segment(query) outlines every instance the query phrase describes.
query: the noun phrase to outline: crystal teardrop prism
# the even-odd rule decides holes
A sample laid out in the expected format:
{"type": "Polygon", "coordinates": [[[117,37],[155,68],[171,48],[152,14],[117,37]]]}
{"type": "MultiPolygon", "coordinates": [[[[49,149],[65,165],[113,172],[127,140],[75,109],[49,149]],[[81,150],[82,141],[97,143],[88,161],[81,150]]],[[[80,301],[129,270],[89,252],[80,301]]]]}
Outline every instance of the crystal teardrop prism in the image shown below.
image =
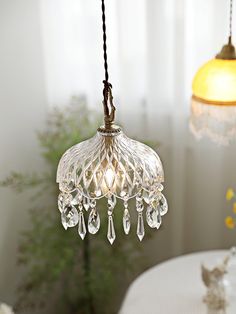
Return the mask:
{"type": "Polygon", "coordinates": [[[112,215],[108,215],[108,226],[107,237],[111,245],[112,245],[116,237],[115,230],[114,226],[113,217],[112,215]]]}
{"type": "Polygon", "coordinates": [[[157,219],[156,229],[159,229],[162,223],[162,217],[160,213],[161,212],[158,212],[157,219]]]}
{"type": "Polygon", "coordinates": [[[100,227],[100,218],[99,214],[96,209],[92,209],[89,215],[88,222],[88,230],[90,234],[96,234],[98,231],[100,227]]]}
{"type": "Polygon", "coordinates": [[[66,193],[60,193],[58,197],[58,208],[61,213],[63,212],[64,208],[64,194],[66,193]]]}
{"type": "Polygon", "coordinates": [[[61,215],[61,219],[63,227],[64,227],[66,231],[68,227],[72,227],[76,226],[79,220],[79,217],[77,209],[73,206],[69,205],[64,208],[64,210],[61,215]]]}
{"type": "Polygon", "coordinates": [[[150,192],[145,190],[143,190],[142,197],[146,204],[150,204],[152,201],[154,197],[154,192],[150,192]]]}
{"type": "Polygon", "coordinates": [[[72,199],[72,195],[70,194],[61,192],[58,197],[58,208],[61,213],[64,211],[65,207],[71,204],[72,199]]]}
{"type": "Polygon", "coordinates": [[[164,188],[162,184],[160,183],[159,182],[156,186],[156,188],[158,192],[162,192],[164,188]]]}
{"type": "Polygon", "coordinates": [[[64,181],[63,179],[60,183],[60,187],[59,185],[60,190],[65,192],[70,193],[74,191],[76,187],[75,186],[75,182],[73,178],[71,177],[71,173],[69,172],[70,173],[66,173],[65,176],[64,181]]]}
{"type": "Polygon", "coordinates": [[[79,190],[75,190],[75,192],[74,190],[71,196],[73,197],[73,198],[71,202],[72,205],[77,205],[82,203],[83,197],[80,191],[79,190]]]}
{"type": "Polygon", "coordinates": [[[96,200],[94,199],[90,199],[90,206],[91,208],[95,208],[96,206],[96,200]]]}
{"type": "Polygon", "coordinates": [[[117,201],[115,196],[114,195],[110,195],[108,198],[108,208],[110,209],[114,209],[115,206],[117,201]]]}
{"type": "Polygon", "coordinates": [[[88,211],[90,207],[90,202],[89,198],[84,197],[83,200],[83,206],[86,211],[88,211]]]}
{"type": "Polygon", "coordinates": [[[144,225],[143,217],[142,212],[139,212],[138,215],[137,230],[137,235],[140,241],[142,241],[143,238],[145,234],[144,225]]]}
{"type": "Polygon", "coordinates": [[[161,216],[164,216],[168,211],[168,204],[166,199],[164,195],[161,193],[159,200],[158,211],[159,211],[161,216]]]}
{"type": "Polygon", "coordinates": [[[146,214],[146,220],[148,225],[152,228],[156,228],[157,226],[157,221],[158,217],[157,219],[158,214],[159,214],[157,209],[150,205],[147,207],[146,214]]]}
{"type": "Polygon", "coordinates": [[[126,235],[128,235],[130,230],[131,225],[130,216],[128,208],[126,208],[124,209],[123,220],[123,228],[126,235]]]}
{"type": "Polygon", "coordinates": [[[138,195],[136,198],[136,208],[137,212],[142,212],[144,208],[143,201],[142,199],[139,199],[138,195]]]}
{"type": "Polygon", "coordinates": [[[78,231],[78,232],[82,240],[83,240],[85,236],[87,231],[86,232],[86,227],[83,213],[81,210],[79,213],[78,231]]]}

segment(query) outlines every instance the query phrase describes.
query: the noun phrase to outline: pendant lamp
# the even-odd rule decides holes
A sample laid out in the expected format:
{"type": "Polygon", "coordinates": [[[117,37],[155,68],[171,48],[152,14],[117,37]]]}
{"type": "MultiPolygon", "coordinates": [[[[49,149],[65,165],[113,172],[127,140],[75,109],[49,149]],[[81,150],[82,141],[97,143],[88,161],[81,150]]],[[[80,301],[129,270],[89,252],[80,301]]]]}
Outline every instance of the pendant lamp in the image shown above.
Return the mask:
{"type": "Polygon", "coordinates": [[[229,39],[228,37],[228,42],[216,56],[216,57],[205,64],[198,70],[193,80],[192,87],[193,96],[192,94],[190,128],[194,135],[198,138],[205,136],[220,144],[227,144],[236,137],[236,55],[235,48],[232,43],[232,18],[233,0],[230,0],[229,39]]]}
{"type": "Polygon", "coordinates": [[[137,237],[141,241],[145,235],[144,218],[145,214],[147,224],[152,228],[159,229],[162,222],[162,217],[167,213],[168,209],[166,198],[162,193],[164,178],[162,163],[156,152],[147,146],[126,136],[120,127],[114,124],[115,114],[116,109],[113,103],[112,86],[109,82],[107,56],[106,33],[105,6],[104,0],[102,0],[102,12],[104,63],[105,75],[103,94],[104,123],[93,137],[70,148],[64,153],[60,160],[57,171],[57,182],[59,186],[58,206],[61,216],[62,225],[66,229],[77,226],[79,235],[83,240],[87,233],[96,234],[100,229],[100,215],[105,213],[107,217],[107,226],[101,226],[101,228],[107,228],[107,238],[112,245],[116,237],[115,224],[117,199],[123,202],[123,225],[124,233],[128,235],[131,228],[131,220],[130,211],[135,211],[136,221],[136,231],[137,237]],[[97,201],[102,198],[106,199],[107,208],[97,206],[97,201]],[[130,201],[133,197],[135,201],[131,207],[130,201]]]}

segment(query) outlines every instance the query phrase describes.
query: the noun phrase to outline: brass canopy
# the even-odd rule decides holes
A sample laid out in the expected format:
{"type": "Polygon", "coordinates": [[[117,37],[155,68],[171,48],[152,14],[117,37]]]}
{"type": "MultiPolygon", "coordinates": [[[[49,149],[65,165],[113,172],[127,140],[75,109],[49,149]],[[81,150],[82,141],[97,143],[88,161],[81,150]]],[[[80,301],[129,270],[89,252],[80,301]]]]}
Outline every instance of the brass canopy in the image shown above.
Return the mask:
{"type": "Polygon", "coordinates": [[[229,36],[229,39],[227,44],[223,46],[219,54],[216,55],[216,59],[231,60],[232,60],[236,59],[236,53],[234,45],[232,45],[231,38],[231,36],[229,36]]]}
{"type": "Polygon", "coordinates": [[[109,126],[109,128],[105,125],[101,126],[98,128],[98,132],[106,136],[113,136],[117,135],[121,133],[121,128],[118,126],[113,124],[109,126]]]}

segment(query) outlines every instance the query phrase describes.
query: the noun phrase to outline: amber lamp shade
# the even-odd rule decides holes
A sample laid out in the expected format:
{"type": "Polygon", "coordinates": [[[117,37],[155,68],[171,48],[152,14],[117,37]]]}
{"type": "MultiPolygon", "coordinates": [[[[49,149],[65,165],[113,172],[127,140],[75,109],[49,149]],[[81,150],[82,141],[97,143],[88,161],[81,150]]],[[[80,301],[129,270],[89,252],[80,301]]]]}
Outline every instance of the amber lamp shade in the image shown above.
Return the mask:
{"type": "Polygon", "coordinates": [[[211,60],[205,64],[199,69],[194,78],[192,85],[193,96],[199,100],[203,102],[217,104],[223,104],[236,105],[236,59],[230,60],[218,59],[214,58],[216,59],[211,60]]]}
{"type": "Polygon", "coordinates": [[[227,44],[223,46],[223,47],[219,54],[214,59],[209,61],[200,68],[197,72],[193,80],[192,87],[193,97],[200,102],[218,105],[236,105],[236,57],[235,48],[231,42],[231,38],[230,36],[227,44]]]}
{"type": "Polygon", "coordinates": [[[228,44],[224,45],[220,53],[213,59],[204,64],[197,72],[193,80],[192,87],[192,91],[191,112],[189,125],[191,131],[197,139],[204,137],[208,137],[213,141],[220,145],[227,145],[236,138],[236,57],[235,48],[231,43],[231,38],[229,38],[228,44]]]}

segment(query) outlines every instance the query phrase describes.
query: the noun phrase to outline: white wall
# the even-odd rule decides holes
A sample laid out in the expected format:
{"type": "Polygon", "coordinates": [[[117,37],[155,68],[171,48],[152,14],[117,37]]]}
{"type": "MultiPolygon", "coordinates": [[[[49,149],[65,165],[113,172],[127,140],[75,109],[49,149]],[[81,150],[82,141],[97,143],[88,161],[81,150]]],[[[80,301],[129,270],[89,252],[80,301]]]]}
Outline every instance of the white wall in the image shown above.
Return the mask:
{"type": "MultiPolygon", "coordinates": [[[[1,149],[0,160],[0,179],[3,179],[11,170],[30,171],[36,170],[42,168],[42,162],[39,156],[39,151],[34,131],[42,126],[46,110],[46,101],[42,49],[40,31],[39,2],[34,0],[0,0],[0,145],[1,149]]],[[[7,189],[0,189],[0,301],[8,302],[10,304],[14,302],[16,285],[18,276],[16,271],[17,246],[19,238],[19,231],[25,227],[26,223],[26,212],[29,207],[27,196],[17,195],[7,189]]]]}

